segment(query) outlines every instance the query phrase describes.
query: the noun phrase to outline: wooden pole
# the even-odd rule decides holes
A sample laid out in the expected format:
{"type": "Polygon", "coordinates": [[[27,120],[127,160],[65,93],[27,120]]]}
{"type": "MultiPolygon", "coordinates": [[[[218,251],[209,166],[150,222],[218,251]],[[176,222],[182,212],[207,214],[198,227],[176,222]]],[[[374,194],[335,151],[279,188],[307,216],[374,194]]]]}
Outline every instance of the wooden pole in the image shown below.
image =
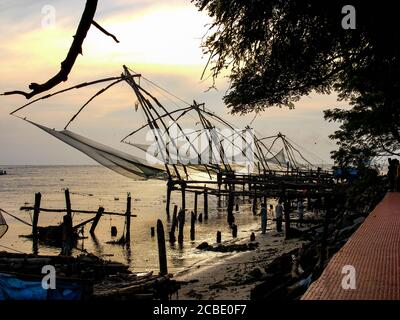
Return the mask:
{"type": "Polygon", "coordinates": [[[291,235],[290,225],[290,204],[288,200],[285,200],[284,204],[284,208],[285,226],[285,238],[288,239],[289,239],[291,235]]]}
{"type": "Polygon", "coordinates": [[[165,241],[164,228],[162,223],[160,219],[157,222],[157,237],[158,243],[159,261],[160,275],[166,275],[168,274],[167,261],[166,250],[165,241]]]}
{"type": "Polygon", "coordinates": [[[186,187],[186,183],[182,183],[181,186],[182,202],[182,210],[185,211],[186,209],[186,192],[185,194],[186,187]]]}
{"type": "Polygon", "coordinates": [[[93,237],[96,228],[101,217],[104,211],[104,209],[103,207],[99,207],[98,211],[95,217],[95,219],[94,219],[89,232],[93,237]]]}
{"type": "Polygon", "coordinates": [[[33,215],[32,226],[32,235],[34,239],[37,239],[37,228],[40,210],[41,197],[41,193],[40,192],[35,194],[35,202],[33,215]]]}
{"type": "Polygon", "coordinates": [[[204,193],[204,220],[207,221],[208,219],[208,190],[209,189],[205,188],[204,193]]]}
{"type": "Polygon", "coordinates": [[[151,227],[151,232],[150,230],[151,237],[154,237],[155,235],[155,228],[153,227],[151,227]]]}
{"type": "Polygon", "coordinates": [[[179,225],[178,229],[178,242],[179,244],[183,244],[184,238],[184,233],[185,215],[185,211],[181,210],[178,215],[178,221],[179,225]]]}
{"type": "Polygon", "coordinates": [[[167,190],[166,205],[166,209],[167,219],[169,222],[170,218],[170,205],[172,189],[172,180],[170,179],[168,179],[167,186],[167,190]]]}
{"type": "Polygon", "coordinates": [[[197,190],[194,194],[194,212],[197,217],[198,203],[198,193],[197,190]]]}
{"type": "Polygon", "coordinates": [[[191,222],[190,235],[191,241],[194,241],[195,239],[195,223],[196,219],[195,214],[194,212],[191,212],[191,222]]]}
{"type": "Polygon", "coordinates": [[[128,193],[127,202],[126,219],[126,230],[125,239],[126,243],[129,243],[130,241],[130,234],[131,216],[131,197],[130,193],[128,193]]]}
{"type": "Polygon", "coordinates": [[[232,187],[230,186],[229,190],[228,203],[228,208],[227,221],[230,227],[234,223],[235,219],[233,214],[234,200],[234,195],[232,191],[232,187]]]}
{"type": "Polygon", "coordinates": [[[72,211],[71,206],[70,193],[68,187],[66,190],[65,188],[65,193],[66,207],[67,215],[70,217],[72,217],[72,211]]]}
{"type": "Polygon", "coordinates": [[[72,217],[67,214],[68,215],[63,216],[63,229],[62,227],[63,233],[63,246],[61,255],[70,256],[71,254],[73,242],[72,240],[73,234],[72,221],[72,217]]]}
{"type": "Polygon", "coordinates": [[[178,206],[176,205],[174,205],[174,208],[172,220],[172,226],[174,233],[177,227],[177,220],[178,206]]]}
{"type": "Polygon", "coordinates": [[[35,200],[33,216],[32,224],[33,250],[33,254],[38,254],[38,229],[37,229],[39,217],[40,209],[41,197],[41,193],[36,193],[35,196],[35,200]]]}

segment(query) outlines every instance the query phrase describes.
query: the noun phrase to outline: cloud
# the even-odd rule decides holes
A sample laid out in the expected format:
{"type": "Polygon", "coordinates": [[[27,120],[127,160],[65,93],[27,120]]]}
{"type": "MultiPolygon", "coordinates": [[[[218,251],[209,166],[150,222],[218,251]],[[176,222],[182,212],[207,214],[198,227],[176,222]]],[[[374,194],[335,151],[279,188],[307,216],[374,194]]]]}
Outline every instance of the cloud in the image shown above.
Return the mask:
{"type": "MultiPolygon", "coordinates": [[[[123,63],[190,103],[194,100],[205,103],[212,110],[239,127],[243,127],[251,122],[254,115],[232,116],[223,104],[222,98],[229,85],[224,77],[217,82],[218,91],[206,91],[212,81],[200,82],[200,77],[207,60],[202,54],[200,46],[209,18],[198,11],[190,1],[184,0],[163,1],[159,0],[133,1],[129,0],[99,1],[96,20],[105,28],[116,35],[121,42],[117,44],[96,29],[92,27],[83,46],[84,55],[79,57],[67,83],[60,84],[56,89],[62,89],[78,83],[121,74],[123,63]]],[[[0,7],[0,91],[26,88],[30,82],[43,82],[58,72],[61,61],[65,58],[85,4],[82,0],[29,1],[15,0],[3,0],[0,7]],[[41,28],[42,6],[50,4],[56,7],[57,17],[55,28],[41,28]]],[[[39,164],[87,163],[89,159],[33,127],[8,115],[12,109],[26,102],[21,96],[0,97],[0,163],[39,164]]],[[[291,111],[271,107],[254,121],[254,127],[264,135],[272,135],[280,131],[328,161],[330,151],[334,146],[326,137],[337,128],[337,124],[329,124],[322,119],[322,109],[338,105],[335,95],[323,96],[313,94],[296,103],[296,109],[291,111]]],[[[145,121],[140,110],[136,113],[133,107],[136,100],[131,89],[125,84],[120,84],[88,106],[71,126],[73,130],[114,146],[120,146],[119,139],[145,121]]],[[[61,128],[89,97],[105,85],[73,91],[65,95],[29,107],[21,114],[50,127],[61,128]]],[[[142,80],[165,104],[169,111],[182,103],[160,91],[142,80]]]]}

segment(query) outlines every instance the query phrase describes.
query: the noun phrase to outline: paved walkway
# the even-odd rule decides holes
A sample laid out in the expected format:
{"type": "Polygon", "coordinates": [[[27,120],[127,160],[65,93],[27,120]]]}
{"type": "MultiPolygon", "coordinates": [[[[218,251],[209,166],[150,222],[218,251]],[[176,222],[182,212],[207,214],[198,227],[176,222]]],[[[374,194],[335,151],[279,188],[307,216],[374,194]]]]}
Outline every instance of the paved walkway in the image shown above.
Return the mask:
{"type": "Polygon", "coordinates": [[[333,257],[319,279],[312,284],[303,296],[301,300],[400,300],[400,193],[388,193],[343,247],[333,257]],[[348,284],[354,284],[348,277],[349,272],[341,273],[346,265],[354,266],[355,274],[355,289],[343,289],[342,284],[343,278],[347,277],[344,282],[348,284]]]}

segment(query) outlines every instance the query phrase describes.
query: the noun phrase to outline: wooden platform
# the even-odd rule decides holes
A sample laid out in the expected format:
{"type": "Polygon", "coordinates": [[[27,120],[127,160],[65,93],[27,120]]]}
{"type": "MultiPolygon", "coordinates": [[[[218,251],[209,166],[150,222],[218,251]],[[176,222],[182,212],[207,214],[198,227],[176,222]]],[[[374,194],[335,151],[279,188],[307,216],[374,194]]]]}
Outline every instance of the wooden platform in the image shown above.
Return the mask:
{"type": "Polygon", "coordinates": [[[301,300],[400,300],[400,193],[388,193],[344,246],[331,260],[319,279],[312,284],[303,296],[301,300]],[[356,289],[343,289],[342,281],[346,274],[341,272],[346,265],[354,266],[356,289]]]}

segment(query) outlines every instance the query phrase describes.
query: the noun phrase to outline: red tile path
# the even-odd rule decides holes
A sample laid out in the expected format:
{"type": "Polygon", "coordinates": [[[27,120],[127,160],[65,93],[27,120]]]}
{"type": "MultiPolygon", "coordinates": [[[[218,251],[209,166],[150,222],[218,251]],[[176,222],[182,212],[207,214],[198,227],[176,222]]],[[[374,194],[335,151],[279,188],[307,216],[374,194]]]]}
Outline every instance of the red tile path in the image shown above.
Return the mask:
{"type": "Polygon", "coordinates": [[[334,255],[319,279],[312,284],[303,296],[301,300],[400,300],[400,193],[388,193],[338,253],[334,255]],[[355,279],[356,289],[342,289],[342,279],[347,275],[342,273],[342,268],[346,265],[352,265],[355,269],[355,279]]]}

